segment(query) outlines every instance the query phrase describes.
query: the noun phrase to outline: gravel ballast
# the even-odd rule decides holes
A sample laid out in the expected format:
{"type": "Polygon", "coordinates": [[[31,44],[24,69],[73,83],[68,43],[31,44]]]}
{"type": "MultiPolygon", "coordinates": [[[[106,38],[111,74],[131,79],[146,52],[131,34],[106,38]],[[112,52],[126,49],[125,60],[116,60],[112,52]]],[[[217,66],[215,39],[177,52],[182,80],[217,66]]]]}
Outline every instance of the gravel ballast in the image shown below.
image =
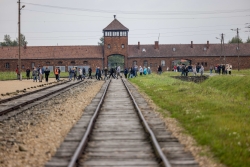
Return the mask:
{"type": "Polygon", "coordinates": [[[45,102],[26,111],[16,116],[2,122],[0,122],[0,166],[9,167],[20,167],[18,166],[31,167],[35,166],[38,167],[43,166],[51,157],[56,151],[60,144],[71,128],[83,114],[84,109],[91,101],[99,91],[103,84],[103,81],[88,80],[76,88],[71,89],[57,97],[45,102]]]}

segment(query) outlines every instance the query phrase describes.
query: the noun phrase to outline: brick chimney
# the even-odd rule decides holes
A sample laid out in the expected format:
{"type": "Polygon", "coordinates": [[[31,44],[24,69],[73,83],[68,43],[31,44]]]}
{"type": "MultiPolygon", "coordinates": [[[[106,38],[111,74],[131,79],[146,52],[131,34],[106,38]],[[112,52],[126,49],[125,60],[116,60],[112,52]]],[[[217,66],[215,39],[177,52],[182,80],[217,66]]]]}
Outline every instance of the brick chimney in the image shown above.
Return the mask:
{"type": "Polygon", "coordinates": [[[157,41],[155,41],[155,49],[159,49],[159,42],[157,41]]]}
{"type": "Polygon", "coordinates": [[[209,49],[209,41],[207,41],[207,49],[209,49]]]}
{"type": "Polygon", "coordinates": [[[138,49],[140,49],[140,42],[138,40],[138,49]]]}
{"type": "Polygon", "coordinates": [[[193,41],[191,41],[191,48],[193,48],[193,41]]]}

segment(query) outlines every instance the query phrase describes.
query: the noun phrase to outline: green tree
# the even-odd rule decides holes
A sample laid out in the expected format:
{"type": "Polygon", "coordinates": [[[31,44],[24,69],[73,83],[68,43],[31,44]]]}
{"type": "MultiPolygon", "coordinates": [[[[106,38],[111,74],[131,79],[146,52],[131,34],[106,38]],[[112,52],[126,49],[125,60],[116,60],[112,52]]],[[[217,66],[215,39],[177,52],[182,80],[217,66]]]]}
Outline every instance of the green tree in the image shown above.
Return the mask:
{"type": "MultiPolygon", "coordinates": [[[[18,46],[19,42],[19,41],[18,37],[17,39],[12,41],[10,35],[6,35],[8,34],[4,35],[4,42],[0,42],[0,45],[3,46],[18,46]]],[[[21,43],[20,41],[21,45],[22,46],[23,46],[29,42],[25,41],[25,36],[22,34],[20,34],[21,38],[21,43]]]]}
{"type": "Polygon", "coordinates": [[[248,40],[247,38],[246,43],[250,43],[250,39],[248,35],[248,40]]]}
{"type": "Polygon", "coordinates": [[[97,45],[99,45],[103,46],[104,44],[104,37],[102,36],[99,40],[101,41],[97,43],[99,44],[97,45]]]}
{"type": "MultiPolygon", "coordinates": [[[[25,46],[25,42],[27,44],[29,43],[25,40],[25,36],[22,34],[20,34],[20,37],[21,41],[20,42],[21,46],[25,46]]],[[[19,38],[16,38],[17,44],[18,46],[19,44],[19,38]]]]}
{"type": "Polygon", "coordinates": [[[228,43],[230,44],[233,43],[239,43],[237,42],[242,43],[243,43],[242,39],[237,37],[236,35],[235,38],[234,36],[231,40],[230,39],[228,43]]]}

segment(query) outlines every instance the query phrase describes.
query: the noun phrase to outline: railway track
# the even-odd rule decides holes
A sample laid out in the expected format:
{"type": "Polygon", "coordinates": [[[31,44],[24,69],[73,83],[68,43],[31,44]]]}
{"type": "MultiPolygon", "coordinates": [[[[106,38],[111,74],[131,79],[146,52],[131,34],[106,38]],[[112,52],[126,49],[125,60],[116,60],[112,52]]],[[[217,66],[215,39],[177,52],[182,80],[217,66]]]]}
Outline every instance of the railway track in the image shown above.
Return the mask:
{"type": "Polygon", "coordinates": [[[46,100],[63,92],[82,83],[84,81],[78,81],[73,83],[71,82],[66,81],[59,84],[58,84],[48,87],[34,91],[26,93],[21,95],[6,99],[0,101],[0,120],[3,120],[20,113],[27,109],[32,107],[40,103],[44,100],[46,100]]]}
{"type": "Polygon", "coordinates": [[[153,167],[159,166],[174,167],[182,167],[186,166],[191,167],[199,167],[190,153],[185,153],[184,148],[181,144],[178,145],[177,139],[171,136],[170,132],[167,132],[165,127],[160,120],[157,120],[156,116],[151,114],[146,113],[146,118],[144,118],[143,113],[140,109],[144,107],[144,111],[148,106],[137,93],[133,98],[133,92],[130,91],[126,80],[112,80],[105,84],[101,90],[92,101],[92,102],[89,106],[85,108],[84,114],[71,130],[60,147],[50,161],[46,163],[45,167],[61,167],[65,166],[72,167],[77,167],[116,166],[129,166],[134,167],[138,166],[153,167]],[[154,120],[148,124],[148,118],[154,120]],[[165,147],[170,148],[166,151],[165,147]]]}

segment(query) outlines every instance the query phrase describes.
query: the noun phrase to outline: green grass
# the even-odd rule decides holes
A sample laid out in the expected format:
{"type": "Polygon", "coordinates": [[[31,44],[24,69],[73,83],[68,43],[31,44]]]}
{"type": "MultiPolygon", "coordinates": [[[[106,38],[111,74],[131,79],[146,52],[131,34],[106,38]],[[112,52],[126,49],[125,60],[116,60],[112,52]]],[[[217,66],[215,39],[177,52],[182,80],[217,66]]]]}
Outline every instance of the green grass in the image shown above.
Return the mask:
{"type": "MultiPolygon", "coordinates": [[[[17,79],[16,72],[0,72],[0,81],[9,80],[13,80],[17,79]]],[[[67,78],[69,74],[67,73],[69,72],[61,72],[60,75],[61,78],[67,78]]],[[[55,77],[54,73],[50,72],[49,78],[55,78],[55,77]]],[[[22,78],[25,79],[26,79],[26,73],[24,72],[22,72],[22,78]]]]}
{"type": "Polygon", "coordinates": [[[217,76],[211,77],[201,84],[197,84],[189,82],[185,82],[171,78],[169,75],[174,75],[171,73],[164,73],[161,75],[156,75],[156,74],[130,79],[131,82],[139,86],[140,89],[151,97],[155,104],[159,106],[163,116],[168,115],[163,111],[168,110],[171,114],[171,116],[177,119],[187,131],[187,132],[193,136],[200,145],[204,145],[209,146],[215,157],[227,166],[236,167],[246,167],[250,166],[250,83],[250,76],[217,76]]]}

